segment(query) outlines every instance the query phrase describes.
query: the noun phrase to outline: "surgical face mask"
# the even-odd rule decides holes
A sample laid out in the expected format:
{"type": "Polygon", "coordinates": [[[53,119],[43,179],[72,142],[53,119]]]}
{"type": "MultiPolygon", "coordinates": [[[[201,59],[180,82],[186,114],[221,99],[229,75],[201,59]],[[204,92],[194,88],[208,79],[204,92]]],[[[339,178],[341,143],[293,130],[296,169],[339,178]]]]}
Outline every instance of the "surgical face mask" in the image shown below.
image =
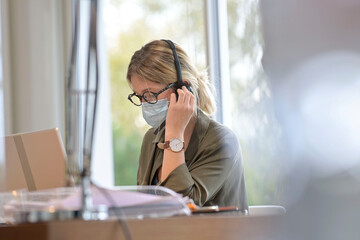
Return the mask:
{"type": "Polygon", "coordinates": [[[168,103],[169,103],[168,99],[160,99],[162,100],[158,100],[158,102],[154,104],[152,104],[145,102],[142,103],[142,111],[143,117],[147,123],[151,126],[155,128],[159,127],[162,122],[165,121],[167,115],[168,107],[168,103]]]}

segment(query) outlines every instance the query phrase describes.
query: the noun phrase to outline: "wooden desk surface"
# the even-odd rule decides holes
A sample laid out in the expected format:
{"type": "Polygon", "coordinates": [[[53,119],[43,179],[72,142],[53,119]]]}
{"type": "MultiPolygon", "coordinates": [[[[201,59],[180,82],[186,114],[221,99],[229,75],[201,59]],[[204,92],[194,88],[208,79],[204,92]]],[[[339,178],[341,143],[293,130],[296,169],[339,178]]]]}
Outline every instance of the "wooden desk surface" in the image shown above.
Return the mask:
{"type": "MultiPolygon", "coordinates": [[[[234,214],[209,214],[205,215],[181,216],[176,217],[157,219],[128,220],[127,223],[133,239],[154,239],[158,240],[165,239],[177,239],[181,240],[198,239],[244,239],[248,240],[257,239],[275,239],[280,229],[283,222],[283,216],[241,216],[234,214]]],[[[25,224],[0,226],[0,240],[16,240],[20,239],[33,240],[72,240],[125,239],[121,225],[117,220],[97,221],[68,220],[64,221],[55,221],[43,223],[25,224]]]]}

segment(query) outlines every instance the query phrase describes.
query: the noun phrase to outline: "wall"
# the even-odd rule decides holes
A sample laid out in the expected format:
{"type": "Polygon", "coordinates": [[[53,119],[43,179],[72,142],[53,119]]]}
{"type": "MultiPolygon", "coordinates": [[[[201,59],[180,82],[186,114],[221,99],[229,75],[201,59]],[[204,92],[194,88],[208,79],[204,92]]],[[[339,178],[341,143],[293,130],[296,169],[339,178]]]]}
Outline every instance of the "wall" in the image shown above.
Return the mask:
{"type": "Polygon", "coordinates": [[[6,123],[6,134],[21,132],[33,131],[48,128],[59,127],[64,139],[64,73],[66,57],[64,53],[65,47],[63,29],[61,24],[63,7],[60,1],[54,0],[13,0],[8,2],[8,24],[9,56],[7,68],[3,70],[8,72],[8,78],[4,79],[7,87],[7,92],[5,93],[6,123]]]}
{"type": "MultiPolygon", "coordinates": [[[[67,69],[69,61],[71,41],[71,11],[72,0],[1,0],[2,5],[6,7],[2,11],[2,18],[4,22],[2,26],[5,53],[4,62],[4,97],[5,135],[58,127],[61,133],[63,142],[65,142],[65,86],[67,69]]],[[[93,178],[98,182],[104,185],[112,185],[113,181],[112,151],[110,121],[109,101],[99,96],[100,102],[103,106],[99,106],[100,117],[103,125],[100,132],[99,128],[94,135],[101,139],[101,145],[95,141],[95,148],[93,168],[93,178]]],[[[110,96],[106,93],[106,86],[101,91],[105,98],[110,96]]],[[[100,58],[106,59],[102,53],[100,58]]]]}

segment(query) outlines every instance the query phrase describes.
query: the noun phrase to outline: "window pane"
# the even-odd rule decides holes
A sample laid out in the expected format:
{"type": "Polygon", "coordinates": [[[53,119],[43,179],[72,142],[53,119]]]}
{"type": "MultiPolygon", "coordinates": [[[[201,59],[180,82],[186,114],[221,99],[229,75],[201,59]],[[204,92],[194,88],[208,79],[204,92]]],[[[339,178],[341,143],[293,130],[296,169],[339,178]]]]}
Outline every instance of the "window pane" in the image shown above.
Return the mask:
{"type": "Polygon", "coordinates": [[[268,84],[265,78],[261,64],[262,50],[262,44],[261,27],[258,0],[228,0],[228,12],[230,79],[233,107],[231,116],[233,125],[232,127],[239,139],[242,147],[248,196],[250,205],[261,204],[279,203],[279,191],[278,182],[279,178],[278,153],[278,145],[280,134],[280,130],[274,117],[272,106],[272,99],[268,84]]]}
{"type": "Polygon", "coordinates": [[[205,19],[204,1],[194,0],[154,1],[140,0],[106,0],[104,11],[105,19],[105,27],[108,49],[110,71],[111,87],[114,160],[115,182],[116,185],[131,185],[136,184],[136,178],[138,163],[138,159],[143,135],[149,127],[142,118],[141,107],[134,106],[127,98],[131,91],[126,80],[126,72],[131,57],[135,51],[148,42],[155,39],[170,39],[179,44],[184,48],[199,68],[204,68],[206,64],[205,19]]]}

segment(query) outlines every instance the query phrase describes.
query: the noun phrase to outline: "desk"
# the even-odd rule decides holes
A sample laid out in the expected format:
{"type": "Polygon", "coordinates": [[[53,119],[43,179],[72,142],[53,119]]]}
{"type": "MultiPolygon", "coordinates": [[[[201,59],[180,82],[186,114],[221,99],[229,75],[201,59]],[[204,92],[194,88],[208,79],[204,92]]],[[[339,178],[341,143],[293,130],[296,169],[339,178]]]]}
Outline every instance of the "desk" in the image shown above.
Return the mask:
{"type": "MultiPolygon", "coordinates": [[[[162,240],[177,239],[181,240],[198,239],[244,239],[248,240],[259,239],[277,239],[278,230],[280,230],[283,223],[283,216],[241,216],[233,214],[208,214],[204,215],[182,216],[158,219],[128,220],[127,222],[133,240],[151,239],[162,240]]],[[[55,221],[43,223],[13,225],[0,227],[0,240],[16,240],[20,239],[33,240],[72,240],[125,239],[120,223],[116,220],[98,221],[66,220],[68,221],[55,221]]]]}

